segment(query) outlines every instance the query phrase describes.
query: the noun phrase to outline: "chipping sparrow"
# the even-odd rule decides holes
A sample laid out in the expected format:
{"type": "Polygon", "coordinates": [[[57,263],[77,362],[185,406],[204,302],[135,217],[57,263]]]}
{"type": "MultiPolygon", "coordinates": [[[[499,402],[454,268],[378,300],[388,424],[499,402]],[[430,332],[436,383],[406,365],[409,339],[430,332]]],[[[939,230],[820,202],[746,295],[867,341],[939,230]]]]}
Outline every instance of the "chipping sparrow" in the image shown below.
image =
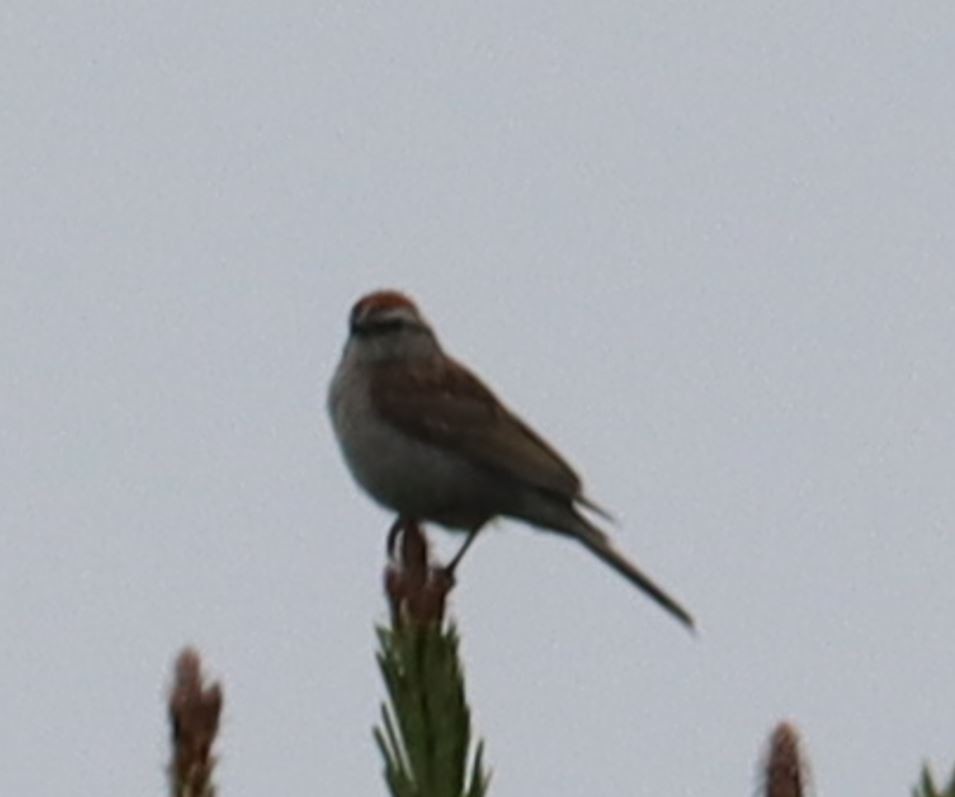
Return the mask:
{"type": "Polygon", "coordinates": [[[429,521],[470,534],[449,567],[453,570],[479,530],[496,515],[510,516],[547,530],[573,537],[691,629],[694,623],[687,611],[612,547],[608,537],[579,512],[579,507],[607,516],[582,494],[579,477],[554,449],[498,401],[492,392],[471,372],[444,353],[433,332],[410,299],[398,292],[382,291],[366,295],[355,304],[350,314],[350,335],[330,388],[328,404],[333,426],[346,461],[355,479],[376,501],[405,519],[429,521]]]}

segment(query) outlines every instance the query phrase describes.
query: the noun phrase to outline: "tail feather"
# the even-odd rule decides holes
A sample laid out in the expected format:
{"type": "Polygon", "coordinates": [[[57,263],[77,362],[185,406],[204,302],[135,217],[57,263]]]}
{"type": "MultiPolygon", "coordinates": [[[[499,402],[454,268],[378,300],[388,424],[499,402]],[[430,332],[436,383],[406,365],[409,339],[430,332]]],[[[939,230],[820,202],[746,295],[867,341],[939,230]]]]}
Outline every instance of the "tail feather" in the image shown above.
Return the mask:
{"type": "Polygon", "coordinates": [[[577,496],[569,497],[543,491],[523,491],[510,515],[525,521],[532,525],[575,538],[596,556],[611,567],[691,630],[694,630],[694,620],[688,611],[613,547],[610,538],[586,518],[573,504],[579,504],[601,515],[610,516],[604,510],[587,499],[577,496]]]}
{"type": "Polygon", "coordinates": [[[580,531],[574,535],[581,543],[600,559],[611,567],[691,630],[695,630],[694,620],[688,611],[613,547],[608,537],[602,532],[587,523],[585,531],[580,531]]]}
{"type": "Polygon", "coordinates": [[[575,497],[574,501],[603,518],[612,524],[617,525],[618,521],[610,512],[590,499],[582,495],[575,497]]]}

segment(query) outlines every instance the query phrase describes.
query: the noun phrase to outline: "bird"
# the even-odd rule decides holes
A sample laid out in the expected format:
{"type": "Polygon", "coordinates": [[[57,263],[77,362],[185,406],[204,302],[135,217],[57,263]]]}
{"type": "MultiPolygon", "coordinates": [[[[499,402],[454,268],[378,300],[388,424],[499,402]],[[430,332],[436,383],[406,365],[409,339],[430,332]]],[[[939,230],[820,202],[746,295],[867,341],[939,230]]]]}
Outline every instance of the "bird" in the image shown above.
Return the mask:
{"type": "Polygon", "coordinates": [[[411,298],[397,290],[379,290],[361,297],[350,310],[348,338],[328,390],[328,412],[343,458],[355,481],[374,501],[397,514],[399,520],[431,522],[450,530],[467,532],[466,539],[446,570],[451,574],[479,533],[493,518],[507,517],[575,540],[693,631],[695,622],[688,611],[615,548],[609,537],[583,511],[611,520],[608,513],[584,495],[580,477],[555,449],[505,405],[473,372],[446,353],[432,328],[411,298]]]}

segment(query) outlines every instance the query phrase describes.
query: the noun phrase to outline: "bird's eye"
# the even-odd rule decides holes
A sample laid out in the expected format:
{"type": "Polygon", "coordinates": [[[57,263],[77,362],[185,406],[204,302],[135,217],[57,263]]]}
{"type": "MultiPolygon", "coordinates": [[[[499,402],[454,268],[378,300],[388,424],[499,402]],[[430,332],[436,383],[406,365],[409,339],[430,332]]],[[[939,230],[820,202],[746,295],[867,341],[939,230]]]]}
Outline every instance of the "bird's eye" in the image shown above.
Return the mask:
{"type": "Polygon", "coordinates": [[[351,327],[353,333],[363,337],[377,336],[397,332],[412,326],[406,318],[389,318],[353,319],[351,327]]]}

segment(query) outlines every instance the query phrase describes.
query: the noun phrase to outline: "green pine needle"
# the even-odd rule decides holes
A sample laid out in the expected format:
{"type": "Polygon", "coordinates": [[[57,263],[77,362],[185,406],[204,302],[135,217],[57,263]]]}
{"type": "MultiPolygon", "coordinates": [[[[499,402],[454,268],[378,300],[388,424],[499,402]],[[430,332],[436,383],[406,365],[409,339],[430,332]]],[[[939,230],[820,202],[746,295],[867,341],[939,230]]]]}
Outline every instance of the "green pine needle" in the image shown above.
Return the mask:
{"type": "Polygon", "coordinates": [[[379,645],[378,661],[389,700],[382,708],[382,723],[373,733],[384,761],[385,777],[393,797],[485,797],[490,779],[483,762],[483,746],[479,743],[472,758],[470,713],[466,702],[463,675],[458,656],[458,637],[454,628],[441,629],[437,624],[407,623],[395,630],[378,628],[379,645]]]}
{"type": "Polygon", "coordinates": [[[955,772],[952,776],[947,787],[943,791],[936,787],[930,771],[927,765],[923,767],[919,785],[913,791],[913,797],[955,797],[955,772]]]}

